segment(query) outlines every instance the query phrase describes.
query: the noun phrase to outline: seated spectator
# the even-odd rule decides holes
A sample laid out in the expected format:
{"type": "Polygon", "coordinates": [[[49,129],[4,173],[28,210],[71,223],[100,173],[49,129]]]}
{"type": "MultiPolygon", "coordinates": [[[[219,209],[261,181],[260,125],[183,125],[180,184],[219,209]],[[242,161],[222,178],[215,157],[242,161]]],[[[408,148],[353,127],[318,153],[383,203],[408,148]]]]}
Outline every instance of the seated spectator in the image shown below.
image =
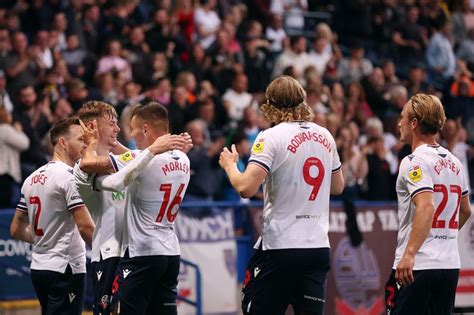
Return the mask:
{"type": "Polygon", "coordinates": [[[23,133],[21,124],[18,122],[13,123],[11,114],[4,107],[0,107],[0,192],[0,208],[8,208],[14,206],[14,199],[18,199],[19,185],[22,179],[20,160],[20,152],[28,149],[30,142],[27,136],[23,133]]]}

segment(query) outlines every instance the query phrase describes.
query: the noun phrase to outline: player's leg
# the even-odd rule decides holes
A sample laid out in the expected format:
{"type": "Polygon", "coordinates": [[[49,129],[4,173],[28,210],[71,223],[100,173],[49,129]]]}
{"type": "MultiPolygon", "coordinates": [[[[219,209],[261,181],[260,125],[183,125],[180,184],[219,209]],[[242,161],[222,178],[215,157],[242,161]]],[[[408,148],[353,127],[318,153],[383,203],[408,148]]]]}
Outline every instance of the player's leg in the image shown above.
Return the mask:
{"type": "Polygon", "coordinates": [[[285,254],[282,255],[283,250],[275,250],[263,251],[259,249],[250,260],[246,272],[242,292],[242,308],[243,314],[258,315],[263,314],[283,315],[290,302],[291,294],[295,286],[295,278],[294,273],[298,272],[287,267],[285,254]]]}
{"type": "Polygon", "coordinates": [[[327,282],[327,277],[330,267],[330,248],[320,248],[318,249],[295,249],[292,254],[297,265],[293,267],[302,270],[301,280],[297,282],[297,287],[294,293],[294,301],[293,306],[297,315],[322,315],[324,310],[326,288],[327,282]]]}
{"type": "Polygon", "coordinates": [[[151,292],[150,286],[154,279],[151,277],[153,265],[150,265],[149,257],[136,257],[132,258],[128,257],[128,252],[126,252],[125,256],[120,260],[118,270],[118,291],[116,295],[117,301],[116,310],[122,315],[130,315],[145,314],[148,307],[148,303],[151,292]]]}
{"type": "Polygon", "coordinates": [[[149,306],[147,314],[177,315],[177,306],[176,302],[177,298],[177,288],[180,265],[180,256],[156,256],[154,266],[155,266],[154,277],[157,280],[153,289],[152,301],[149,304],[149,306]]]}
{"type": "Polygon", "coordinates": [[[431,270],[413,271],[414,278],[414,282],[408,285],[403,286],[399,286],[396,282],[394,275],[396,271],[392,271],[389,280],[386,285],[386,306],[387,314],[393,315],[404,314],[425,314],[427,311],[430,298],[431,300],[433,280],[431,270]]]}
{"type": "Polygon", "coordinates": [[[113,282],[117,273],[117,269],[119,260],[119,257],[112,257],[105,260],[101,260],[98,262],[92,262],[93,280],[93,307],[94,315],[100,315],[98,314],[106,315],[110,314],[111,305],[112,287],[113,282]]]}
{"type": "Polygon", "coordinates": [[[85,274],[73,274],[70,266],[68,265],[65,272],[58,277],[51,285],[48,296],[48,314],[62,314],[81,315],[85,296],[85,274]]]}
{"type": "Polygon", "coordinates": [[[47,314],[48,308],[48,299],[49,289],[51,285],[60,274],[56,272],[51,271],[39,270],[35,270],[31,269],[31,277],[33,285],[42,309],[42,314],[47,314]]]}
{"type": "Polygon", "coordinates": [[[452,314],[454,308],[455,296],[459,275],[459,269],[445,269],[443,270],[433,270],[434,275],[437,283],[433,285],[432,289],[433,293],[429,303],[429,314],[432,315],[452,314]]]}

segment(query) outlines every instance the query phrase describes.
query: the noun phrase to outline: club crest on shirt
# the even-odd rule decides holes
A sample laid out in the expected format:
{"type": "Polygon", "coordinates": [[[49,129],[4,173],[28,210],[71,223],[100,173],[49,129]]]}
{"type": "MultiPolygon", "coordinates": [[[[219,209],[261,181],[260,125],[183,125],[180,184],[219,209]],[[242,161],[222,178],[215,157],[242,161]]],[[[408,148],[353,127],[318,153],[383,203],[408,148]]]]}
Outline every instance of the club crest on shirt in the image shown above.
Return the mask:
{"type": "Polygon", "coordinates": [[[420,181],[423,177],[422,170],[420,166],[416,165],[409,169],[408,174],[410,180],[414,183],[416,183],[420,181]]]}
{"type": "Polygon", "coordinates": [[[130,151],[128,151],[124,153],[119,156],[119,159],[125,162],[127,162],[133,159],[134,159],[135,155],[130,151]]]}
{"type": "Polygon", "coordinates": [[[264,147],[264,139],[260,139],[256,141],[255,141],[253,146],[252,149],[252,153],[257,154],[261,153],[263,151],[264,147]]]}

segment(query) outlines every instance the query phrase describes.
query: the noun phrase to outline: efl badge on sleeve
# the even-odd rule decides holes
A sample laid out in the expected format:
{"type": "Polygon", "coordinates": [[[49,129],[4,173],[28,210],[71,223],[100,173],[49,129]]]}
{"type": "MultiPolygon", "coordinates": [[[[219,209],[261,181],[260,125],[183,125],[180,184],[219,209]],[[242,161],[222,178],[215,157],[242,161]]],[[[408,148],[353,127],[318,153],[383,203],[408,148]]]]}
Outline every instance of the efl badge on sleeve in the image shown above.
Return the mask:
{"type": "Polygon", "coordinates": [[[422,170],[420,166],[416,165],[409,170],[408,174],[410,179],[413,183],[417,183],[418,182],[423,178],[422,170]]]}
{"type": "Polygon", "coordinates": [[[263,151],[264,147],[264,139],[260,139],[256,141],[255,141],[253,146],[252,149],[252,153],[257,154],[261,153],[263,151]]]}
{"type": "Polygon", "coordinates": [[[123,161],[123,162],[127,162],[133,159],[134,158],[134,154],[130,151],[128,151],[124,153],[119,156],[119,159],[123,161]]]}

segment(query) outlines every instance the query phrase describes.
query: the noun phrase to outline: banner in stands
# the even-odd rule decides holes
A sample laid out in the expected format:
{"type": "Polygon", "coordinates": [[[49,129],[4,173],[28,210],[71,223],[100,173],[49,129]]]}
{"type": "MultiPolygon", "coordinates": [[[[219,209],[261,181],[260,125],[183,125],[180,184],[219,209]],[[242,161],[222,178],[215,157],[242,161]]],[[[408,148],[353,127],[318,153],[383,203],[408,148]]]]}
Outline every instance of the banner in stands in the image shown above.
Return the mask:
{"type": "MultiPolygon", "coordinates": [[[[182,211],[177,218],[176,229],[181,247],[181,257],[186,260],[198,265],[202,276],[202,306],[203,314],[236,314],[239,309],[237,302],[237,272],[236,267],[237,253],[232,212],[230,209],[216,215],[199,218],[188,216],[182,211]]],[[[185,264],[181,264],[178,289],[180,295],[192,301],[196,301],[196,275],[194,270],[185,264]]],[[[184,315],[196,315],[196,309],[192,306],[183,302],[178,302],[178,313],[184,315]]]]}
{"type": "Polygon", "coordinates": [[[10,235],[9,227],[13,216],[13,211],[2,210],[0,213],[0,300],[21,299],[27,299],[36,297],[32,284],[30,276],[30,269],[32,249],[32,245],[21,241],[13,240],[10,235]]]}
{"type": "MultiPolygon", "coordinates": [[[[392,268],[397,239],[398,221],[397,208],[395,204],[375,204],[365,203],[357,208],[357,222],[360,230],[363,234],[363,243],[357,247],[352,246],[346,230],[346,214],[341,207],[331,207],[330,218],[330,237],[332,252],[331,271],[329,275],[325,314],[350,315],[362,314],[375,315],[384,314],[384,288],[392,268]]],[[[474,222],[471,218],[459,233],[459,247],[461,258],[461,268],[455,304],[458,308],[474,307],[474,222]]]]}

